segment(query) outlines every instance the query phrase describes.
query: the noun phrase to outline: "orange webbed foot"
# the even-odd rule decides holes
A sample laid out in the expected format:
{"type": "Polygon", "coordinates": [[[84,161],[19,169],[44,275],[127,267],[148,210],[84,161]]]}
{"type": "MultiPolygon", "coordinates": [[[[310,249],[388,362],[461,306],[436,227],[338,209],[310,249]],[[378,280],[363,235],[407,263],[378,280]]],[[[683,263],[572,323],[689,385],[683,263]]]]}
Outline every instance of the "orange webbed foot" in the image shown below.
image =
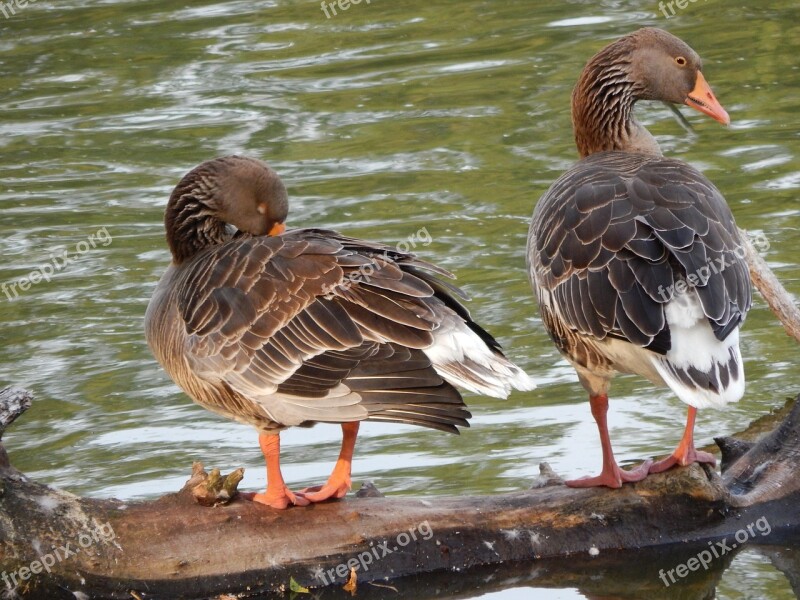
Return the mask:
{"type": "Polygon", "coordinates": [[[351,469],[354,447],[359,427],[359,422],[342,423],[343,438],[342,447],[339,458],[327,482],[323,485],[306,488],[299,493],[311,503],[321,502],[333,498],[343,498],[352,487],[351,474],[351,469]]]}
{"type": "Polygon", "coordinates": [[[338,499],[345,496],[352,486],[349,463],[345,464],[338,463],[328,480],[324,485],[311,487],[303,489],[300,493],[304,498],[313,503],[320,502],[333,498],[338,499]]]}
{"type": "Polygon", "coordinates": [[[283,489],[272,490],[268,489],[263,493],[250,493],[243,496],[252,501],[278,509],[285,509],[292,505],[297,506],[306,506],[311,503],[305,498],[301,492],[295,493],[284,486],[283,489]]]}
{"type": "Polygon", "coordinates": [[[586,477],[573,480],[565,481],[565,485],[576,488],[605,486],[611,488],[620,488],[624,482],[637,482],[643,480],[651,471],[652,460],[648,460],[629,470],[624,470],[620,468],[615,464],[603,470],[600,475],[593,477],[586,477]]]}
{"type": "Polygon", "coordinates": [[[659,473],[667,470],[675,466],[686,466],[693,463],[706,463],[713,466],[716,465],[716,457],[712,454],[691,448],[681,456],[677,456],[673,454],[666,458],[656,462],[651,465],[649,471],[651,473],[659,473]]]}
{"type": "Polygon", "coordinates": [[[715,456],[709,453],[696,450],[694,445],[693,434],[697,410],[695,407],[689,406],[686,425],[682,439],[675,451],[667,458],[653,464],[650,468],[650,473],[657,473],[665,471],[676,465],[682,466],[686,466],[695,462],[716,465],[716,460],[715,456]]]}
{"type": "Polygon", "coordinates": [[[301,493],[294,493],[286,487],[280,468],[280,439],[278,434],[260,433],[259,438],[259,443],[265,458],[267,471],[267,485],[265,493],[246,494],[245,497],[253,501],[278,509],[287,509],[290,505],[307,506],[310,502],[304,498],[301,493]]]}

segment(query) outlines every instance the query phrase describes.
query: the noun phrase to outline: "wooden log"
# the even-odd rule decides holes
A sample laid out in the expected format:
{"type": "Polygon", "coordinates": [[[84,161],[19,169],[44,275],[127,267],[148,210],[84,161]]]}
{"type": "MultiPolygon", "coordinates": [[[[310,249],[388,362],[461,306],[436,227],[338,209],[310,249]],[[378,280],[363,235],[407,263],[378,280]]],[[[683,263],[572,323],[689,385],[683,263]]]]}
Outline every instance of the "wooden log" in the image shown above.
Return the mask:
{"type": "MultiPolygon", "coordinates": [[[[432,585],[470,586],[490,575],[500,582],[536,580],[538,584],[596,589],[600,572],[611,586],[634,559],[641,586],[655,597],[671,597],[676,585],[705,594],[743,544],[782,544],[800,531],[800,487],[795,474],[800,466],[800,403],[796,399],[784,420],[772,432],[750,446],[727,442],[727,467],[721,477],[709,468],[696,465],[659,474],[617,490],[568,488],[545,466],[533,489],[493,496],[408,498],[351,497],[341,501],[279,511],[237,497],[230,503],[211,507],[200,504],[197,495],[208,505],[209,489],[218,489],[222,498],[232,490],[223,477],[209,477],[198,467],[183,490],[148,502],[84,499],[28,480],[9,467],[0,474],[0,585],[25,598],[207,598],[219,595],[288,590],[293,582],[309,588],[344,584],[355,572],[360,597],[380,597],[386,590],[375,585],[393,585],[400,597],[428,597],[432,585]],[[397,579],[429,572],[425,579],[397,579]],[[708,562],[702,570],[688,560],[708,562]]],[[[0,392],[0,405],[19,393],[0,392]]],[[[798,565],[782,554],[790,572],[798,565]]]]}
{"type": "Polygon", "coordinates": [[[744,244],[744,257],[747,262],[752,282],[767,303],[770,309],[780,321],[788,335],[800,342],[800,311],[792,297],[779,281],[764,259],[760,256],[750,238],[745,231],[740,230],[744,244]]]}

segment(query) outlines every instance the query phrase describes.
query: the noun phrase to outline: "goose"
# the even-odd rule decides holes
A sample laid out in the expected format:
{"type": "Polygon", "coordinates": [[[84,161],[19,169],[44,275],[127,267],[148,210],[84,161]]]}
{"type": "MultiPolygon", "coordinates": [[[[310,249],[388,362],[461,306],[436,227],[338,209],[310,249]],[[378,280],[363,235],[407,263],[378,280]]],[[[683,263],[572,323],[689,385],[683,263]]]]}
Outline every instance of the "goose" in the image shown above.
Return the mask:
{"type": "Polygon", "coordinates": [[[655,139],[632,114],[637,100],[659,100],[674,104],[683,103],[727,126],[731,121],[703,76],[701,59],[684,41],[660,29],[643,28],[612,42],[588,61],[572,93],[572,122],[580,160],[553,183],[536,204],[530,226],[527,250],[528,271],[545,329],[563,356],[571,363],[589,396],[591,410],[600,434],[603,461],[601,474],[565,482],[572,487],[606,486],[614,488],[667,469],[696,462],[715,464],[714,455],[696,450],[693,437],[697,408],[722,407],[743,397],[745,382],[738,333],[751,304],[751,286],[739,230],[723,195],[700,171],[684,162],[663,156],[655,139]],[[647,461],[630,470],[621,470],[615,461],[607,425],[609,381],[618,373],[638,374],[656,385],[666,386],[689,407],[683,437],[672,455],[657,462],[647,461]]]}
{"type": "Polygon", "coordinates": [[[351,486],[351,463],[361,420],[405,423],[456,433],[472,417],[455,386],[494,397],[506,397],[512,388],[529,391],[535,383],[503,354],[497,341],[474,321],[461,302],[465,294],[445,279],[453,277],[448,271],[388,245],[351,238],[326,229],[285,229],[289,196],[278,174],[266,162],[243,156],[226,156],[204,162],[185,175],[172,192],[165,213],[166,239],[173,259],[154,290],[145,315],[146,340],[157,360],[180,388],[198,404],[223,416],[256,427],[267,470],[267,491],[250,496],[255,501],[279,509],[344,497],[351,486]],[[280,431],[291,426],[308,427],[318,423],[342,424],[342,448],[328,482],[295,493],[287,488],[280,469],[280,431]]]}

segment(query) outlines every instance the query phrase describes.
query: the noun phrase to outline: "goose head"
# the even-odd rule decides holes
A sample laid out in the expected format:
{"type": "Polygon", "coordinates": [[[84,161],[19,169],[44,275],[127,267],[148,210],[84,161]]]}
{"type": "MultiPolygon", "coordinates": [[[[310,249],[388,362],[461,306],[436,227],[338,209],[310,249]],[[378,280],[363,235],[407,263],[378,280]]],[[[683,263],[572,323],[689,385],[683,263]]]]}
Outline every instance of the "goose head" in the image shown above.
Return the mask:
{"type": "Polygon", "coordinates": [[[702,73],[702,61],[696,52],[683,41],[671,34],[657,28],[644,28],[634,35],[635,45],[631,55],[631,75],[642,84],[640,99],[659,100],[676,104],[684,104],[707,115],[725,125],[730,123],[730,117],[716,98],[702,73]]]}
{"type": "Polygon", "coordinates": [[[179,264],[208,247],[227,242],[237,231],[256,236],[281,234],[285,229],[285,222],[288,212],[288,197],[285,186],[275,171],[265,163],[256,159],[238,156],[226,156],[204,162],[185,175],[172,192],[165,212],[165,222],[167,241],[175,263],[179,264]]]}
{"type": "Polygon", "coordinates": [[[572,114],[577,144],[582,156],[605,150],[640,151],[661,154],[653,137],[633,118],[633,106],[639,100],[656,100],[677,104],[684,104],[726,125],[730,123],[730,117],[716,98],[702,72],[702,61],[696,52],[684,42],[668,32],[655,28],[643,28],[619,39],[598,52],[586,65],[572,94],[572,114]]]}

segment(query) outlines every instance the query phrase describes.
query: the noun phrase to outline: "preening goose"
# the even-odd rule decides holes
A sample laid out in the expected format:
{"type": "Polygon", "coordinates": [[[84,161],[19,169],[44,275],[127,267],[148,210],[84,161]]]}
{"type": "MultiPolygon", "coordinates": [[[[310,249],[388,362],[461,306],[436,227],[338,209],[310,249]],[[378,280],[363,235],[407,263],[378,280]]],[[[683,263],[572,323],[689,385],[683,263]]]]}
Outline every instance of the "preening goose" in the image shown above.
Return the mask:
{"type": "Polygon", "coordinates": [[[267,490],[252,499],[279,509],[344,496],[350,487],[351,462],[360,420],[408,423],[456,433],[471,416],[454,385],[491,396],[505,397],[511,389],[532,390],[532,380],[503,356],[499,344],[471,318],[456,296],[464,294],[440,277],[453,277],[447,271],[387,245],[345,237],[325,229],[284,229],[288,206],[286,190],[276,172],[260,160],[232,155],[205,162],[184,176],[170,197],[164,220],[172,261],[155,290],[146,312],[145,325],[149,347],[169,375],[195,402],[219,414],[257,428],[267,467],[267,490]],[[343,441],[339,460],[326,484],[294,493],[286,487],[280,469],[280,430],[292,426],[310,426],[318,422],[342,423],[343,441]]]}
{"type": "Polygon", "coordinates": [[[721,193],[701,172],[681,161],[663,157],[655,139],[632,115],[637,99],[684,103],[726,125],[730,120],[701,73],[701,60],[691,48],[675,36],[658,29],[644,28],[609,44],[587,63],[572,94],[572,121],[581,160],[558,179],[539,200],[533,213],[528,242],[529,271],[544,325],[562,354],[571,362],[588,394],[601,439],[603,464],[600,476],[569,481],[568,485],[621,487],[622,482],[642,480],[647,474],[694,462],[715,463],[713,455],[694,450],[693,434],[697,408],[721,407],[742,397],[745,383],[739,346],[739,329],[751,304],[751,287],[738,228],[721,193]],[[666,385],[689,406],[686,428],[680,444],[670,457],[654,464],[649,461],[629,471],[620,470],[614,458],[606,422],[610,379],[618,372],[638,374],[659,385],[666,385]]]}

